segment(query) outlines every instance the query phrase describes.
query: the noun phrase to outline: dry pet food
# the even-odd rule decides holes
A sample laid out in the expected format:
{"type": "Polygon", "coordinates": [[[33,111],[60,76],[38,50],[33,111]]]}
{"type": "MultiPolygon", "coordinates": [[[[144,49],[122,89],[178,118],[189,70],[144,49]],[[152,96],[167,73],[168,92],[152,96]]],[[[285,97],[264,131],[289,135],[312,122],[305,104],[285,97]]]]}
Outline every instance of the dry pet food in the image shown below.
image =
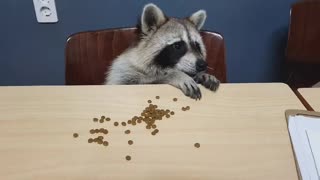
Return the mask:
{"type": "Polygon", "coordinates": [[[150,133],[153,135],[156,135],[159,131],[160,130],[156,129],[150,133]]]}
{"type": "Polygon", "coordinates": [[[108,146],[110,144],[106,141],[104,141],[103,144],[104,146],[108,146]]]}
{"type": "MultiPolygon", "coordinates": [[[[162,109],[157,106],[159,105],[152,104],[152,100],[147,100],[148,104],[145,108],[139,115],[140,116],[135,116],[130,119],[126,121],[113,122],[113,125],[117,127],[118,126],[129,126],[130,124],[134,126],[141,123],[146,123],[144,124],[146,128],[146,129],[150,129],[151,133],[151,135],[155,136],[159,133],[159,129],[157,129],[156,121],[165,119],[175,115],[175,112],[168,109],[162,109]]],[[[88,143],[94,143],[99,144],[105,146],[109,146],[109,142],[104,139],[109,132],[107,129],[103,128],[99,128],[97,129],[90,129],[89,132],[91,134],[99,134],[100,136],[93,138],[91,138],[87,139],[88,143]]],[[[110,117],[101,116],[99,120],[99,118],[92,118],[93,122],[98,122],[103,123],[107,121],[111,121],[110,117]]],[[[190,110],[190,106],[186,106],[181,108],[183,112],[184,111],[190,110]]],[[[127,135],[131,134],[131,131],[132,130],[128,129],[123,132],[127,135]]],[[[127,161],[131,161],[131,156],[128,155],[124,157],[127,161]]],[[[127,142],[130,146],[134,144],[133,140],[128,140],[127,142]]],[[[195,142],[194,147],[196,148],[200,148],[200,144],[195,142]]],[[[77,133],[74,133],[72,137],[76,138],[79,136],[77,133]]],[[[178,101],[178,98],[173,98],[173,101],[176,102],[178,101]]],[[[155,96],[155,99],[160,99],[160,96],[155,96]]]]}
{"type": "Polygon", "coordinates": [[[77,138],[79,136],[78,133],[74,133],[73,136],[75,138],[77,138]]]}
{"type": "Polygon", "coordinates": [[[131,141],[130,139],[128,142],[129,145],[132,145],[133,143],[132,139],[131,141]]]}
{"type": "Polygon", "coordinates": [[[128,155],[124,158],[128,161],[132,160],[131,159],[131,156],[128,155]]]}
{"type": "Polygon", "coordinates": [[[183,110],[181,111],[185,111],[190,110],[190,106],[188,106],[180,108],[183,110]]]}

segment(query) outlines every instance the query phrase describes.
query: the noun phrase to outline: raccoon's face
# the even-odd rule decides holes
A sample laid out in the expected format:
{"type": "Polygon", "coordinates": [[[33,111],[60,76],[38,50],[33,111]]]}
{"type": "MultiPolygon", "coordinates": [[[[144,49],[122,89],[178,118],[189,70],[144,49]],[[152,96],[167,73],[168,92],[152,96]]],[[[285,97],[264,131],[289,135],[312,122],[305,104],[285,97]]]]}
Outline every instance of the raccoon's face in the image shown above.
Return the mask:
{"type": "Polygon", "coordinates": [[[206,58],[206,50],[199,31],[205,22],[206,16],[206,12],[202,10],[198,11],[187,18],[183,19],[167,18],[157,6],[153,4],[149,4],[144,7],[141,19],[141,24],[142,40],[144,43],[145,50],[149,51],[150,61],[158,67],[166,69],[171,68],[180,70],[191,76],[192,76],[201,71],[205,71],[207,67],[206,58]]]}

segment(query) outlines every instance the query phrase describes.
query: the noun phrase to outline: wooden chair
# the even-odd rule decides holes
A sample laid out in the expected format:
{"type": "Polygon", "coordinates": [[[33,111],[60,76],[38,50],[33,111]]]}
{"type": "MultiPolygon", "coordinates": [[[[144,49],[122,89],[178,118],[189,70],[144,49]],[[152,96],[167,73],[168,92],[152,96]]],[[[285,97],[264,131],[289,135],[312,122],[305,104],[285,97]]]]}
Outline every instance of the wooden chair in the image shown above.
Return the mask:
{"type": "MultiPolygon", "coordinates": [[[[105,75],[113,59],[114,59],[130,46],[131,43],[136,40],[137,37],[136,28],[123,28],[119,29],[114,29],[94,31],[77,33],[70,36],[67,41],[65,54],[66,58],[65,77],[65,81],[66,85],[99,85],[104,83],[105,79],[105,75]]],[[[226,82],[225,46],[224,41],[222,36],[216,33],[204,31],[205,32],[201,32],[205,44],[207,49],[207,60],[209,68],[207,73],[213,74],[222,82],[226,82]]]]}
{"type": "Polygon", "coordinates": [[[298,2],[292,5],[291,9],[290,18],[290,22],[288,40],[286,52],[286,59],[287,65],[289,72],[287,83],[294,89],[302,87],[309,87],[316,83],[320,81],[320,25],[319,21],[320,17],[320,1],[301,1],[303,2],[298,2]]]}

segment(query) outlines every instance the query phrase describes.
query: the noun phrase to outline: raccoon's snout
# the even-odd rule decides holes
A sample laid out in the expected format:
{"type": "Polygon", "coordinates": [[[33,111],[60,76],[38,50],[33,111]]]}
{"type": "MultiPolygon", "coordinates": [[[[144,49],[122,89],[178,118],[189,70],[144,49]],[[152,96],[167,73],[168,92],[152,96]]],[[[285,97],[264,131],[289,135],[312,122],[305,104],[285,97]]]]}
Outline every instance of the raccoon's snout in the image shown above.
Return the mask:
{"type": "Polygon", "coordinates": [[[207,62],[202,59],[198,59],[196,62],[196,69],[198,72],[205,71],[206,70],[208,65],[207,62]]]}

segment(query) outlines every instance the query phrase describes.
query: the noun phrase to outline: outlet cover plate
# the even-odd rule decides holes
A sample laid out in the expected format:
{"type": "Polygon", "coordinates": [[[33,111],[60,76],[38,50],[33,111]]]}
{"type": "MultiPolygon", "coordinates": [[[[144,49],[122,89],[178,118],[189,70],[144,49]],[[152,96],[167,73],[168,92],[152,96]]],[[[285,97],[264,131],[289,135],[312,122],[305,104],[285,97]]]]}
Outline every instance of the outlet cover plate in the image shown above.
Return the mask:
{"type": "Polygon", "coordinates": [[[58,22],[57,12],[56,9],[55,0],[33,0],[36,17],[38,22],[41,23],[54,23],[58,22]]]}

